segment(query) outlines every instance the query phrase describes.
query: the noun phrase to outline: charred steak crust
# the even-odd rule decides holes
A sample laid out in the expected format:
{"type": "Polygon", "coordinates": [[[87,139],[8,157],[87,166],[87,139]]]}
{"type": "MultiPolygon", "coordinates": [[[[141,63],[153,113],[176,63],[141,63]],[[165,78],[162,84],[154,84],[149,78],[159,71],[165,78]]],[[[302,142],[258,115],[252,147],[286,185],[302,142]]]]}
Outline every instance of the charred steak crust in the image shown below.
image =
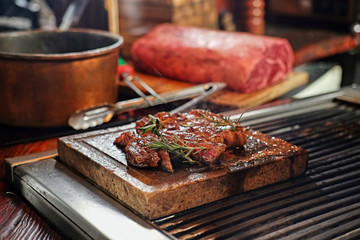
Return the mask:
{"type": "Polygon", "coordinates": [[[236,121],[232,121],[218,114],[205,110],[196,109],[186,113],[179,113],[172,115],[167,112],[162,112],[158,113],[153,116],[145,117],[137,121],[135,130],[123,132],[113,143],[124,151],[129,165],[141,167],[150,167],[154,168],[158,167],[167,171],[173,172],[173,162],[177,161],[209,165],[217,164],[224,152],[230,147],[237,147],[246,145],[246,136],[244,133],[244,129],[240,123],[236,121]]]}

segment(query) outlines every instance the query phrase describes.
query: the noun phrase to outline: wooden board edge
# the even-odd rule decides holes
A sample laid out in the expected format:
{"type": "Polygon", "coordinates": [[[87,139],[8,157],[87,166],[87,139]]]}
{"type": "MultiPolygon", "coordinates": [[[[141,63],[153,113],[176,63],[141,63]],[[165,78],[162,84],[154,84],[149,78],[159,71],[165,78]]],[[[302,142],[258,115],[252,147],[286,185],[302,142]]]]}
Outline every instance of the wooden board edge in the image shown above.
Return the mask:
{"type": "MultiPolygon", "coordinates": [[[[308,72],[291,72],[287,78],[280,82],[261,90],[250,93],[241,93],[228,90],[223,90],[218,93],[209,100],[210,103],[218,104],[222,105],[235,106],[239,108],[244,108],[257,106],[273,100],[282,95],[307,83],[309,79],[308,72]]],[[[135,75],[137,76],[152,88],[158,93],[162,93],[184,89],[196,85],[188,82],[165,78],[157,76],[136,72],[135,75]]],[[[128,87],[124,82],[120,82],[119,85],[120,92],[128,92],[128,87]]],[[[147,92],[144,88],[138,84],[135,83],[140,90],[147,92]]]]}
{"type": "Polygon", "coordinates": [[[229,90],[225,90],[209,101],[215,104],[233,105],[239,108],[244,108],[257,106],[273,100],[282,95],[290,91],[307,83],[309,78],[308,73],[304,72],[292,72],[287,79],[278,83],[261,90],[250,93],[237,93],[229,90]]]}

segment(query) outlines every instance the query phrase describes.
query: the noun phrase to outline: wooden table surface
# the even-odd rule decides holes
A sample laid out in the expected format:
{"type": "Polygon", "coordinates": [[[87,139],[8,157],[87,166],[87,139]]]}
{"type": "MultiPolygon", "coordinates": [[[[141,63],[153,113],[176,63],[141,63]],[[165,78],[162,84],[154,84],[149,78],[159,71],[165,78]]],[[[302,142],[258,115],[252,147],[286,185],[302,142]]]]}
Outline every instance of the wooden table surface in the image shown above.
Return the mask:
{"type": "Polygon", "coordinates": [[[49,226],[39,214],[22,198],[6,180],[4,159],[6,158],[38,152],[57,148],[57,138],[46,140],[4,147],[0,147],[0,239],[62,239],[62,236],[55,231],[53,227],[49,226]]]}

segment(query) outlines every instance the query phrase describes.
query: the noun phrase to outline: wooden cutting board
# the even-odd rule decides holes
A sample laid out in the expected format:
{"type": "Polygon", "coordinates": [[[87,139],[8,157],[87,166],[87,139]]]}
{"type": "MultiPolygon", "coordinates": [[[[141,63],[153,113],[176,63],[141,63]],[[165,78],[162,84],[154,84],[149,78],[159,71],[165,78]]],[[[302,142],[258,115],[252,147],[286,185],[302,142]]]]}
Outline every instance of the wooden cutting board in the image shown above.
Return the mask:
{"type": "MultiPolygon", "coordinates": [[[[308,82],[308,73],[304,72],[292,72],[285,80],[279,83],[273,85],[261,90],[250,93],[240,93],[228,90],[224,90],[220,91],[217,95],[212,97],[209,101],[216,104],[227,105],[234,106],[240,108],[244,108],[253,107],[273,100],[292,90],[305,84],[308,82]]],[[[182,89],[195,85],[190,83],[146,74],[136,72],[135,74],[158,93],[162,93],[182,89]]],[[[123,91],[128,91],[128,87],[124,83],[120,83],[120,85],[123,91]]],[[[141,89],[145,91],[140,85],[136,85],[141,89]]]]}
{"type": "Polygon", "coordinates": [[[307,155],[306,151],[281,140],[268,137],[260,133],[249,133],[248,142],[244,149],[227,151],[217,167],[185,166],[175,168],[175,172],[171,173],[156,169],[148,169],[126,166],[126,155],[112,143],[125,130],[132,129],[133,125],[124,126],[91,132],[60,138],[58,144],[59,159],[77,171],[110,195],[144,217],[154,219],[162,217],[202,205],[240,193],[298,176],[306,171],[307,165],[307,155]]]}

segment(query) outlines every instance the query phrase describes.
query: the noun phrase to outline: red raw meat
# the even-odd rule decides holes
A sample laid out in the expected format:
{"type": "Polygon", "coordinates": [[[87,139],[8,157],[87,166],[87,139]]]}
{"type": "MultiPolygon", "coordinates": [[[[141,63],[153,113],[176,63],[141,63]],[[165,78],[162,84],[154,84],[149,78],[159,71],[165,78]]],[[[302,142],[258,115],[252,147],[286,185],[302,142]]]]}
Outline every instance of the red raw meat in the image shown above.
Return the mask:
{"type": "Polygon", "coordinates": [[[194,83],[215,82],[224,82],[228,84],[228,88],[240,92],[251,92],[262,89],[270,85],[284,80],[291,70],[293,63],[293,52],[289,42],[285,39],[267,36],[260,36],[247,33],[205,29],[193,27],[186,27],[165,23],[154,28],[146,35],[136,41],[133,45],[131,50],[132,58],[135,67],[140,70],[153,74],[186,81],[194,83]]]}

